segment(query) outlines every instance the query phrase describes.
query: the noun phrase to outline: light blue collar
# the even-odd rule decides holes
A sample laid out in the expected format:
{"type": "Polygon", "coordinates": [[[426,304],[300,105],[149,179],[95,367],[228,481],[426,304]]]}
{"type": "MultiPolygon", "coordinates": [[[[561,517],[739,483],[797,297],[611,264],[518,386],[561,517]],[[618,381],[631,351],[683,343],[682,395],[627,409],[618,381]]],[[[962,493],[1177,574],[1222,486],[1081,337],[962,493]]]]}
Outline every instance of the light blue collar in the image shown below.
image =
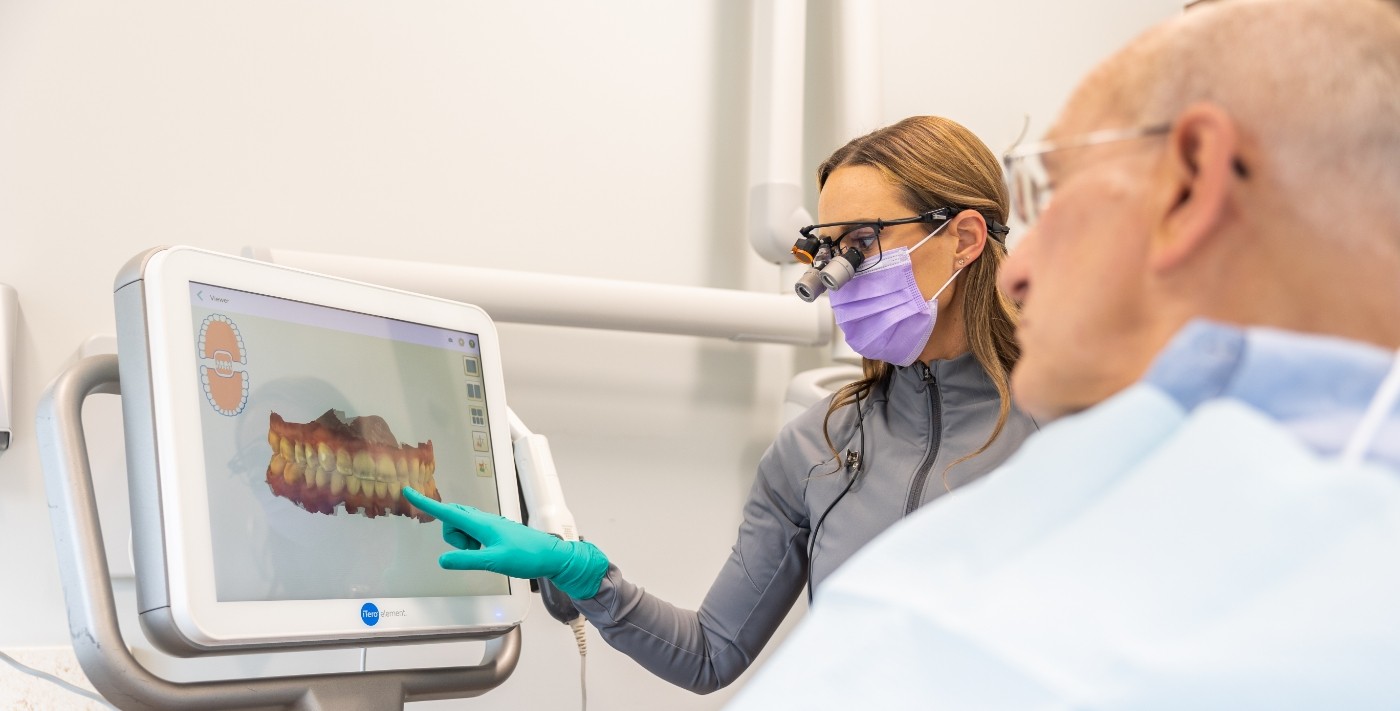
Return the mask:
{"type": "MultiPolygon", "coordinates": [[[[1239,400],[1272,418],[1321,455],[1337,455],[1358,425],[1366,408],[1391,365],[1395,354],[1380,347],[1351,340],[1259,327],[1241,328],[1205,320],[1194,320],[1181,329],[1154,361],[1142,380],[1173,397],[1187,412],[1216,397],[1239,400]]],[[[1393,412],[1374,442],[1371,456],[1394,466],[1400,466],[1400,418],[1393,412]]]]}

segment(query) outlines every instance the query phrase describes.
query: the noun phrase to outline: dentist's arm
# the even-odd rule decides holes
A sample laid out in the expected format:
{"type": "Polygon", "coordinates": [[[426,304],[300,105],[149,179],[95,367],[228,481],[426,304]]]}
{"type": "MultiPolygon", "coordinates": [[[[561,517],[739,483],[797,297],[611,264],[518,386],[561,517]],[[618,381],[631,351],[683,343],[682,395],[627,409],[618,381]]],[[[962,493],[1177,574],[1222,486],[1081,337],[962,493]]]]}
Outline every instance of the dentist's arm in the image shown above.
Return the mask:
{"type": "Polygon", "coordinates": [[[592,542],[566,541],[502,517],[467,506],[440,502],[424,496],[410,487],[404,487],[403,494],[414,506],[442,521],[444,540],[458,550],[441,554],[439,564],[442,568],[458,570],[484,570],[523,579],[547,577],[564,593],[575,599],[587,599],[596,595],[609,565],[606,557],[592,542]]]}

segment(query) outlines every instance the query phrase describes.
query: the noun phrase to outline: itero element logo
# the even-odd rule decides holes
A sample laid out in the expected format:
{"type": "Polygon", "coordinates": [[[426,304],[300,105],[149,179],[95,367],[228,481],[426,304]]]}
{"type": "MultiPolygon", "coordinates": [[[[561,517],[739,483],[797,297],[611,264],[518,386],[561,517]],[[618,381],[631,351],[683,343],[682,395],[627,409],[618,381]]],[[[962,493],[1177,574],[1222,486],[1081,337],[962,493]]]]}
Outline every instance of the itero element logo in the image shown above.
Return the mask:
{"type": "Polygon", "coordinates": [[[360,611],[362,622],[368,626],[374,626],[379,622],[380,616],[377,606],[371,602],[365,602],[360,611]]]}
{"type": "Polygon", "coordinates": [[[204,393],[211,406],[222,415],[233,416],[242,412],[247,403],[249,392],[246,348],[237,326],[231,319],[221,314],[215,314],[203,319],[198,340],[199,374],[204,393]]]}

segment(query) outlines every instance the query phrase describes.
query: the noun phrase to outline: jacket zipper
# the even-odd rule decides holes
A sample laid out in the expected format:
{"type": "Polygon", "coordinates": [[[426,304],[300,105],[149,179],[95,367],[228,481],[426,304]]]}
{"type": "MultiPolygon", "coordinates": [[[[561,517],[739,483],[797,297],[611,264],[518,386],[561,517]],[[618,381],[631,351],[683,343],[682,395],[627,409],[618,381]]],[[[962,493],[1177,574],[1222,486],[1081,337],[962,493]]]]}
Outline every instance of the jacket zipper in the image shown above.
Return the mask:
{"type": "Polygon", "coordinates": [[[928,385],[927,390],[930,408],[931,430],[931,446],[914,477],[906,504],[905,515],[912,513],[920,506],[926,483],[941,446],[941,403],[938,396],[937,383],[928,365],[921,361],[916,361],[920,379],[928,385]]]}

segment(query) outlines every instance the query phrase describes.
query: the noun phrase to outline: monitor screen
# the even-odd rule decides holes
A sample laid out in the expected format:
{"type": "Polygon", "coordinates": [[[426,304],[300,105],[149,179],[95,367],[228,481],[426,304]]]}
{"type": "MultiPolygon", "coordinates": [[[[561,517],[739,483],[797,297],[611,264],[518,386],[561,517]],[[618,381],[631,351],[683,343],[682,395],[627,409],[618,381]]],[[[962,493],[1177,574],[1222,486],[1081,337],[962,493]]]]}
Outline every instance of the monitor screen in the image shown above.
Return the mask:
{"type": "Polygon", "coordinates": [[[372,643],[501,634],[520,622],[529,606],[528,584],[486,571],[443,571],[435,561],[447,549],[439,522],[408,504],[400,493],[405,485],[439,500],[465,504],[518,521],[521,517],[496,331],[489,317],[475,306],[186,247],[158,248],[135,258],[118,279],[116,291],[119,366],[132,506],[133,547],[141,620],[149,638],[170,653],[189,655],[228,649],[372,643]]]}
{"type": "Polygon", "coordinates": [[[478,335],[198,282],[188,283],[192,323],[187,339],[199,358],[189,377],[197,379],[217,600],[224,601],[441,596],[506,593],[506,579],[494,575],[476,576],[438,569],[424,552],[442,548],[440,525],[408,504],[399,492],[406,485],[433,497],[500,514],[478,335]]]}

